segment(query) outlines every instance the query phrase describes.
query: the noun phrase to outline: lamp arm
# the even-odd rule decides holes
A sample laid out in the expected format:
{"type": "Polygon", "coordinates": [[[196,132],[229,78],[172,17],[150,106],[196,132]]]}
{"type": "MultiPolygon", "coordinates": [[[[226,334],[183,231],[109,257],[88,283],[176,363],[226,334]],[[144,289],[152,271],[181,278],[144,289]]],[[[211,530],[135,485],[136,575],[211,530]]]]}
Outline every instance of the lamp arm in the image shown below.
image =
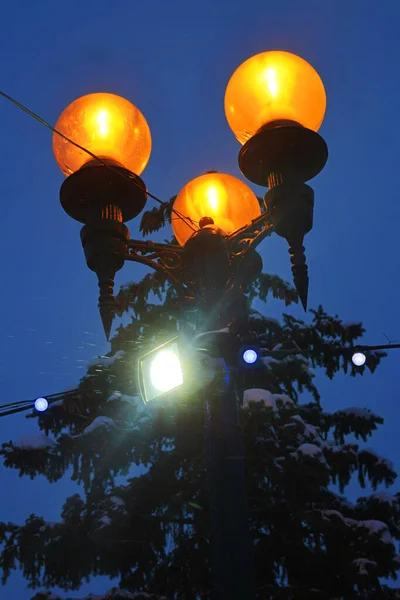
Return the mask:
{"type": "Polygon", "coordinates": [[[183,290],[185,289],[182,279],[183,265],[183,248],[177,245],[160,243],[148,241],[128,239],[127,244],[127,248],[125,258],[127,260],[144,264],[154,270],[163,273],[178,289],[183,290]]]}
{"type": "Polygon", "coordinates": [[[227,237],[227,241],[231,264],[231,275],[227,284],[227,289],[234,294],[234,290],[241,289],[248,279],[248,275],[253,276],[262,270],[262,260],[254,250],[262,241],[274,231],[274,224],[271,222],[270,211],[265,212],[248,224],[227,237]]]}
{"type": "Polygon", "coordinates": [[[154,242],[150,240],[142,240],[128,239],[127,242],[128,249],[132,249],[143,254],[152,253],[163,253],[172,252],[176,254],[183,254],[183,247],[176,244],[170,244],[154,242]]]}
{"type": "Polygon", "coordinates": [[[234,262],[242,259],[249,249],[254,249],[268,236],[274,231],[274,226],[269,211],[262,214],[251,222],[227,237],[228,248],[233,261],[234,262]]]}

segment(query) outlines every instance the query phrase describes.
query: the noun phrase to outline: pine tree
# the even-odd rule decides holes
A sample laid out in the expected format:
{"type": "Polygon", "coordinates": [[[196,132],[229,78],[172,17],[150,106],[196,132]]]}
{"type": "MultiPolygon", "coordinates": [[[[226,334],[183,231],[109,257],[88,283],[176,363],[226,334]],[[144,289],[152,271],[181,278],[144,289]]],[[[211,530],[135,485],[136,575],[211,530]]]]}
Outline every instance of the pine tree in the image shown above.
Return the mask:
{"type": "MultiPolygon", "coordinates": [[[[203,396],[196,390],[187,397],[177,394],[176,400],[162,411],[143,405],[137,387],[136,368],[138,356],[177,335],[180,317],[178,295],[161,273],[149,273],[142,281],[124,286],[118,295],[120,311],[131,315],[131,323],[117,330],[108,357],[100,357],[91,364],[76,393],[66,395],[37,417],[43,443],[34,449],[8,442],[1,447],[5,465],[33,478],[39,473],[56,483],[71,467],[73,480],[82,485],[83,494],[67,498],[58,524],[48,524],[40,516],[30,515],[24,525],[0,523],[2,583],[14,569],[20,569],[32,588],[58,586],[65,590],[78,590],[83,581],[100,574],[119,579],[119,586],[103,596],[104,600],[185,599],[210,598],[211,580],[209,562],[209,512],[203,454],[203,396]],[[141,468],[141,475],[128,476],[133,464],[141,468]],[[116,485],[116,476],[127,476],[126,483],[116,485]]],[[[395,577],[400,564],[398,555],[400,496],[376,491],[379,486],[390,486],[397,476],[390,462],[362,445],[384,421],[368,410],[353,408],[329,413],[324,410],[314,380],[314,369],[322,369],[331,380],[340,370],[353,376],[367,368],[373,373],[385,354],[371,353],[364,368],[355,368],[349,357],[337,349],[354,344],[365,333],[361,324],[345,324],[337,317],[330,317],[321,307],[312,312],[311,324],[284,313],[281,323],[251,310],[250,328],[263,349],[281,349],[281,359],[265,356],[261,369],[247,370],[239,380],[251,532],[254,544],[257,599],[355,599],[400,598],[400,591],[380,582],[395,577]],[[362,488],[369,482],[376,492],[351,503],[342,494],[355,473],[362,488]],[[283,352],[295,348],[312,350],[303,356],[283,352]],[[300,402],[304,391],[312,401],[300,402]]],[[[261,274],[249,286],[247,296],[265,301],[271,296],[289,305],[298,301],[294,289],[278,277],[261,274]]],[[[140,227],[144,234],[157,230],[170,219],[170,205],[145,213],[140,227]]],[[[51,592],[38,592],[34,600],[55,600],[51,592]]]]}

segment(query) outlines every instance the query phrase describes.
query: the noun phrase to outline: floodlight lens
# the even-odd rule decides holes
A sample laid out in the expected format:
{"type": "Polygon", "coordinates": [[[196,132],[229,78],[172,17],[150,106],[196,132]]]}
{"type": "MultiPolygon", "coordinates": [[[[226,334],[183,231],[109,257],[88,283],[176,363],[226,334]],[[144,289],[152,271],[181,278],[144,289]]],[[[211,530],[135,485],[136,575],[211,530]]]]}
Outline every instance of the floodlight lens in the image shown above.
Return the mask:
{"type": "Polygon", "coordinates": [[[352,362],[357,366],[362,366],[364,365],[366,361],[366,357],[364,353],[358,352],[356,353],[354,353],[352,357],[352,362]]]}
{"type": "Polygon", "coordinates": [[[40,412],[43,412],[47,410],[48,406],[48,401],[44,398],[41,397],[41,398],[36,399],[34,405],[36,410],[40,412]]]}
{"type": "Polygon", "coordinates": [[[157,353],[152,360],[150,368],[150,377],[152,385],[160,392],[165,393],[179,386],[183,383],[183,376],[180,362],[178,354],[171,349],[164,349],[157,353]]]}

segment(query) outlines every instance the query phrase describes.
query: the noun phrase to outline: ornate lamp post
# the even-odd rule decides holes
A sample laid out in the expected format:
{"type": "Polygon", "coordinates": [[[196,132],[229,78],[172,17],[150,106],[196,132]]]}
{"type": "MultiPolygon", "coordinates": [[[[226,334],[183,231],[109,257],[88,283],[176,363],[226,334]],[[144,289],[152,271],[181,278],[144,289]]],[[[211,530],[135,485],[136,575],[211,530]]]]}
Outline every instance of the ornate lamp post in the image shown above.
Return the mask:
{"type": "Polygon", "coordinates": [[[148,162],[151,150],[150,130],[141,112],[124,99],[110,94],[92,94],[74,101],[60,116],[53,139],[53,148],[57,162],[67,178],[61,187],[60,196],[62,207],[74,219],[82,223],[81,238],[88,266],[97,274],[100,290],[99,307],[107,340],[117,307],[114,295],[114,276],[126,260],[142,263],[165,274],[179,290],[183,310],[189,309],[197,318],[196,326],[201,332],[230,326],[229,336],[213,335],[207,342],[225,359],[226,369],[205,401],[206,429],[205,455],[209,482],[215,589],[218,600],[251,599],[254,595],[246,503],[244,466],[238,423],[238,408],[233,373],[232,350],[247,331],[247,302],[243,292],[247,282],[261,271],[263,261],[254,249],[273,230],[288,241],[295,287],[306,310],[308,293],[308,276],[303,244],[304,236],[312,228],[314,193],[306,182],[321,171],[327,159],[327,146],[317,131],[324,117],[326,102],[324,87],[318,73],[303,59],[285,52],[266,52],[247,59],[233,74],[228,84],[225,97],[225,110],[228,122],[242,146],[239,155],[239,167],[248,180],[269,188],[261,211],[257,198],[247,185],[230,175],[212,172],[200,176],[186,184],[174,201],[172,226],[178,245],[131,239],[125,223],[140,214],[146,204],[147,192],[140,175],[148,162]]]}

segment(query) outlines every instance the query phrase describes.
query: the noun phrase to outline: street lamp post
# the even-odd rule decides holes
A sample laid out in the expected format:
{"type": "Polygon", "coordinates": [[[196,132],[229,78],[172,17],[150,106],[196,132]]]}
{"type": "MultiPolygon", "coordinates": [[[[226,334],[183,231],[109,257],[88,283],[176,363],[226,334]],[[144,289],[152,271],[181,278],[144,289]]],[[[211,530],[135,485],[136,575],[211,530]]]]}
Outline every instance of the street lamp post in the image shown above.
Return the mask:
{"type": "Polygon", "coordinates": [[[82,223],[81,238],[88,266],[97,274],[100,289],[99,308],[107,340],[118,305],[114,297],[114,276],[127,260],[144,264],[164,274],[178,290],[183,311],[198,315],[196,328],[204,332],[230,327],[230,334],[206,336],[225,359],[226,366],[205,398],[205,456],[209,488],[212,540],[212,566],[215,596],[219,600],[251,600],[255,595],[254,589],[243,455],[238,415],[238,403],[234,380],[235,366],[231,363],[232,347],[247,334],[247,300],[243,293],[247,283],[262,270],[262,261],[255,249],[273,230],[288,241],[294,283],[305,310],[307,305],[308,276],[303,244],[304,236],[312,228],[314,193],[305,183],[320,172],[327,159],[327,146],[317,131],[323,120],[326,102],[324,87],[318,74],[306,61],[290,53],[276,51],[259,54],[245,61],[232,75],[225,93],[225,110],[228,122],[242,146],[239,155],[239,167],[248,180],[268,188],[262,212],[258,200],[247,185],[231,175],[209,172],[194,179],[183,188],[174,201],[172,225],[177,243],[167,244],[131,239],[125,223],[140,214],[146,204],[147,190],[140,176],[148,161],[151,150],[150,130],[142,113],[127,101],[111,94],[92,94],[74,101],[60,116],[53,138],[53,147],[57,162],[67,178],[61,187],[60,198],[64,210],[73,218],[82,223]]]}

